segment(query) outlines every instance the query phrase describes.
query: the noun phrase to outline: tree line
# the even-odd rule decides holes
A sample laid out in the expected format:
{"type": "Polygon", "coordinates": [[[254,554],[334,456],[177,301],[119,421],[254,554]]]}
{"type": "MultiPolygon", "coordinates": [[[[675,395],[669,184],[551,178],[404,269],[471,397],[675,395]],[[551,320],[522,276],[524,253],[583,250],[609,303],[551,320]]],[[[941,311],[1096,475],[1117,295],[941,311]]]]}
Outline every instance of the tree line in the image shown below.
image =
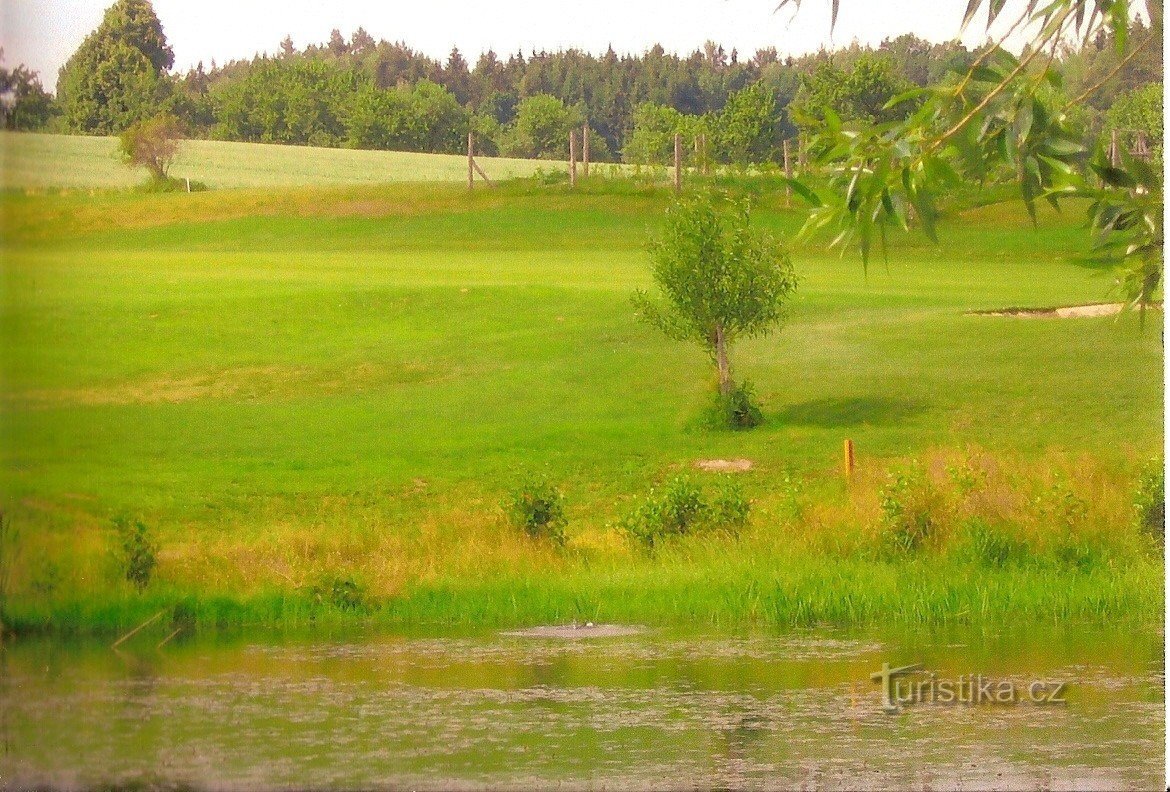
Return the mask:
{"type": "MultiPolygon", "coordinates": [[[[931,43],[907,34],[873,48],[857,46],[788,57],[769,47],[746,56],[710,41],[688,55],[669,53],[657,45],[639,55],[566,51],[480,55],[473,67],[457,48],[443,62],[415,51],[405,43],[376,40],[361,27],[347,39],[336,29],[325,43],[299,47],[287,37],[275,53],[178,73],[161,23],[149,0],[117,0],[59,73],[57,96],[48,95],[37,76],[22,66],[0,70],[0,90],[13,89],[17,103],[6,119],[10,128],[109,135],[156,116],[175,116],[188,136],[241,141],[447,153],[462,151],[468,130],[475,132],[481,154],[564,159],[569,131],[589,123],[593,159],[653,164],[671,159],[674,133],[707,141],[702,154],[716,162],[744,164],[781,160],[781,141],[822,122],[827,107],[842,119],[878,120],[912,110],[908,103],[889,110],[887,101],[909,89],[935,84],[948,73],[967,70],[976,56],[958,42],[931,43]]],[[[1161,133],[1161,91],[1147,87],[1162,82],[1160,32],[1158,45],[1122,64],[1106,34],[1082,46],[1065,46],[1057,63],[1070,96],[1112,74],[1079,108],[1086,136],[1110,127],[1157,122],[1157,140],[1161,133]]]]}

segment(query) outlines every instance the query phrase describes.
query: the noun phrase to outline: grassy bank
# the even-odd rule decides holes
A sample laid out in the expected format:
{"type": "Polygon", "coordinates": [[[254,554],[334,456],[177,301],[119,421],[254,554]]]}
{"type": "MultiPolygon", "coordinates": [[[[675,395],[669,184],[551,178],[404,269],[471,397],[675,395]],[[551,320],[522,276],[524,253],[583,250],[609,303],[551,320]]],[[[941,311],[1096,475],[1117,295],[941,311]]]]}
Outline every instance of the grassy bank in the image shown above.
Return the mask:
{"type": "MultiPolygon", "coordinates": [[[[1077,258],[1086,238],[1077,218],[1046,215],[1035,232],[1018,209],[996,203],[953,216],[939,248],[916,236],[895,238],[888,268],[870,269],[814,246],[792,251],[802,282],[791,320],[780,334],[740,346],[735,365],[756,385],[768,423],[752,433],[712,432],[698,423],[710,390],[709,366],[698,351],[667,341],[634,320],[628,294],[649,282],[645,244],[670,196],[662,190],[596,183],[578,192],[528,183],[467,195],[455,185],[361,186],[151,196],[129,193],[3,196],[5,248],[0,338],[3,384],[0,501],[21,533],[21,557],[10,584],[9,622],[26,629],[121,631],[162,609],[202,627],[346,622],[504,624],[590,619],[713,624],[1041,619],[1159,620],[1162,610],[1161,558],[1136,529],[1133,502],[1141,467],[1162,451],[1161,314],[1139,333],[1136,317],[1045,319],[971,316],[969,311],[1107,300],[1108,275],[1077,258]],[[690,537],[649,554],[628,542],[617,526],[641,496],[682,473],[712,485],[718,475],[693,471],[695,460],[735,458],[755,463],[739,480],[753,504],[753,519],[741,535],[690,537]],[[499,499],[532,470],[559,484],[566,494],[569,539],[563,551],[531,540],[501,520],[499,499]],[[159,565],[145,593],[135,594],[112,561],[112,516],[140,517],[158,541],[159,565]],[[913,482],[899,497],[929,502],[934,538],[907,556],[889,556],[883,494],[907,475],[913,482]],[[847,488],[838,471],[846,437],[859,447],[859,477],[847,488]],[[979,555],[979,524],[999,537],[1005,551],[979,555]],[[353,582],[356,600],[333,601],[335,583],[353,582]]],[[[803,219],[767,192],[754,217],[779,233],[791,233],[803,219]]]]}

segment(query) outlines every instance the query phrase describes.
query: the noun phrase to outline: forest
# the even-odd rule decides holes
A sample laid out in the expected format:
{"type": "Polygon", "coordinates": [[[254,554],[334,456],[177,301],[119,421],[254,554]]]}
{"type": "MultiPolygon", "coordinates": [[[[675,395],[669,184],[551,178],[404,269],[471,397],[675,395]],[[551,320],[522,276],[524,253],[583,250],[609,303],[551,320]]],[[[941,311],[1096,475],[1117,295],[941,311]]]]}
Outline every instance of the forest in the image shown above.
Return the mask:
{"type": "MultiPolygon", "coordinates": [[[[7,118],[8,128],[90,135],[116,135],[134,124],[160,115],[175,116],[189,138],[456,154],[466,146],[466,132],[475,131],[479,153],[527,158],[565,159],[569,130],[589,124],[593,160],[651,164],[668,161],[674,133],[704,137],[715,162],[743,165],[780,161],[782,142],[819,123],[827,107],[844,120],[876,121],[911,112],[912,102],[887,110],[887,101],[911,88],[935,84],[949,73],[966,71],[975,55],[958,42],[932,43],[907,33],[873,48],[854,44],[834,50],[794,56],[769,47],[748,55],[710,41],[687,55],[672,53],[657,45],[640,54],[566,51],[479,55],[473,66],[457,47],[443,62],[414,50],[406,43],[377,40],[361,27],[347,38],[336,28],[327,42],[300,46],[286,36],[274,53],[178,72],[162,24],[146,0],[125,0],[114,5],[59,72],[56,96],[46,91],[39,76],[22,65],[0,68],[0,91],[12,90],[17,101],[7,118]]],[[[1162,30],[1155,30],[1152,44],[1123,60],[1109,33],[1102,31],[1091,41],[1066,43],[1056,57],[1063,92],[1071,98],[1100,83],[1079,107],[1077,122],[1089,143],[1104,130],[1141,131],[1157,142],[1162,138],[1162,30]]],[[[1146,38],[1146,22],[1138,15],[1131,24],[1131,40],[1146,38]]]]}

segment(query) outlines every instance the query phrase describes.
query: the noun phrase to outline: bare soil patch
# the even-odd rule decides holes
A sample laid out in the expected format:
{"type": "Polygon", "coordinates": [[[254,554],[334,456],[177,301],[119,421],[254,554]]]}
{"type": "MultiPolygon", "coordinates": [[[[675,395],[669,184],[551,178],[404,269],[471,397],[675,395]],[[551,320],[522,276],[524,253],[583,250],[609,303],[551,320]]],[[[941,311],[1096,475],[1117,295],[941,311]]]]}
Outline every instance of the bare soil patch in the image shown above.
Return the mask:
{"type": "MultiPolygon", "coordinates": [[[[971,311],[966,315],[979,316],[1034,318],[1089,318],[1114,316],[1122,312],[1126,308],[1126,303],[1096,303],[1092,304],[1039,308],[1017,307],[979,311],[971,311]]],[[[1161,304],[1150,306],[1152,310],[1161,310],[1161,304]]]]}
{"type": "Polygon", "coordinates": [[[552,638],[572,640],[590,638],[618,637],[639,634],[646,630],[642,627],[623,625],[595,625],[591,623],[580,625],[541,626],[501,633],[507,637],[538,638],[552,638]]]}
{"type": "Polygon", "coordinates": [[[746,472],[754,468],[754,464],[751,460],[745,459],[724,460],[722,459],[711,459],[707,460],[698,460],[693,465],[698,469],[711,472],[746,472]]]}

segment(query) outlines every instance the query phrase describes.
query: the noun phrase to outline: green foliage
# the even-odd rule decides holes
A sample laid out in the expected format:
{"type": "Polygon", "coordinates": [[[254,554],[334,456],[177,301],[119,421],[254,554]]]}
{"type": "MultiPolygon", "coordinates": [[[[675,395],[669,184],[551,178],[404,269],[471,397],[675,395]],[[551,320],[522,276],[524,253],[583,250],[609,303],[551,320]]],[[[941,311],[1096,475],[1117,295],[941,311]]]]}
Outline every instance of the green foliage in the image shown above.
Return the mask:
{"type": "Polygon", "coordinates": [[[1165,484],[1165,466],[1161,458],[1150,462],[1143,469],[1139,478],[1135,499],[1138,527],[1145,534],[1149,536],[1161,547],[1165,543],[1165,511],[1166,507],[1165,484]]]}
{"type": "Polygon", "coordinates": [[[941,494],[920,466],[915,465],[903,470],[895,471],[881,490],[879,497],[882,517],[882,549],[895,555],[907,555],[917,552],[934,536],[944,503],[941,494]]]}
{"type": "Polygon", "coordinates": [[[1120,142],[1131,149],[1136,143],[1137,133],[1143,133],[1157,161],[1162,159],[1164,124],[1163,95],[1163,82],[1151,83],[1119,95],[1106,114],[1106,131],[1116,130],[1120,132],[1120,142]]]}
{"type": "Polygon", "coordinates": [[[728,393],[716,392],[711,409],[710,422],[713,427],[726,429],[741,430],[754,428],[764,423],[764,417],[756,401],[754,389],[750,382],[745,381],[734,385],[728,393]]]}
{"type": "Polygon", "coordinates": [[[145,523],[138,519],[132,519],[125,515],[120,515],[113,520],[116,541],[115,554],[120,567],[121,574],[140,592],[148,586],[157,563],[158,546],[150,530],[145,523]]]}
{"type": "Polygon", "coordinates": [[[558,545],[564,545],[567,520],[565,513],[563,492],[546,479],[531,476],[506,496],[501,505],[510,523],[535,539],[546,538],[558,545]]]}
{"type": "Polygon", "coordinates": [[[310,601],[317,606],[327,605],[341,611],[363,612],[367,610],[370,604],[369,594],[365,585],[351,575],[323,575],[309,590],[310,601]]]}
{"type": "Polygon", "coordinates": [[[750,514],[750,504],[738,483],[731,480],[722,481],[713,498],[709,498],[700,485],[686,476],[677,476],[669,481],[661,490],[652,489],[643,501],[625,517],[621,524],[622,529],[630,538],[647,547],[654,548],[670,537],[677,537],[705,531],[724,530],[735,533],[746,527],[750,514]]]}
{"type": "Polygon", "coordinates": [[[634,304],[640,318],[657,327],[673,339],[696,342],[706,350],[718,369],[720,394],[730,397],[734,387],[731,374],[730,349],[738,339],[768,335],[784,318],[785,302],[796,289],[797,280],[786,252],[771,235],[751,227],[747,205],[734,206],[731,213],[720,212],[712,195],[702,195],[679,200],[668,210],[664,233],[651,243],[652,277],[665,298],[665,303],[654,302],[643,292],[635,293],[634,304]]]}
{"type": "Polygon", "coordinates": [[[43,129],[57,110],[53,97],[43,89],[39,75],[22,64],[10,69],[0,66],[0,93],[13,92],[14,102],[5,119],[5,128],[12,130],[27,131],[43,129]]]}
{"type": "Polygon", "coordinates": [[[85,39],[79,48],[61,69],[58,81],[58,100],[66,127],[75,132],[102,135],[116,134],[130,126],[164,112],[171,93],[171,85],[164,72],[173,64],[173,55],[149,0],[119,0],[107,10],[99,27],[85,39]]]}
{"type": "Polygon", "coordinates": [[[715,154],[720,161],[743,166],[777,159],[780,145],[779,124],[775,95],[771,88],[761,83],[756,83],[739,91],[731,93],[725,106],[713,122],[715,154]]]}
{"type": "Polygon", "coordinates": [[[500,149],[505,156],[542,159],[567,160],[569,151],[569,134],[583,125],[585,119],[581,108],[567,105],[559,98],[546,94],[536,94],[525,98],[518,104],[515,121],[507,129],[502,139],[500,149]]]}
{"type": "Polygon", "coordinates": [[[859,121],[870,123],[883,123],[904,118],[912,109],[912,105],[901,103],[891,107],[887,105],[891,99],[911,89],[913,85],[906,79],[895,72],[893,61],[888,55],[866,54],[856,60],[850,68],[842,68],[830,60],[824,61],[813,71],[802,78],[801,86],[790,108],[790,112],[798,125],[807,129],[817,129],[823,125],[829,112],[844,122],[859,121]]]}
{"type": "Polygon", "coordinates": [[[126,129],[120,136],[120,146],[124,161],[131,166],[139,166],[147,168],[155,182],[166,182],[170,166],[178,152],[181,136],[180,124],[174,116],[161,116],[149,120],[137,123],[126,129]]]}
{"type": "MultiPolygon", "coordinates": [[[[449,91],[433,82],[422,80],[412,86],[402,86],[389,90],[382,90],[366,81],[352,97],[343,96],[339,101],[345,104],[344,115],[347,145],[354,148],[367,148],[440,153],[458,153],[465,150],[469,116],[449,91]]],[[[480,151],[489,155],[491,150],[484,150],[481,142],[480,151]]]]}
{"type": "Polygon", "coordinates": [[[1002,567],[1010,563],[1022,561],[1028,558],[1029,552],[1028,545],[1014,534],[1009,526],[996,522],[991,522],[984,518],[976,517],[967,521],[963,538],[964,546],[959,555],[966,554],[977,563],[989,567],[1002,567]]]}

